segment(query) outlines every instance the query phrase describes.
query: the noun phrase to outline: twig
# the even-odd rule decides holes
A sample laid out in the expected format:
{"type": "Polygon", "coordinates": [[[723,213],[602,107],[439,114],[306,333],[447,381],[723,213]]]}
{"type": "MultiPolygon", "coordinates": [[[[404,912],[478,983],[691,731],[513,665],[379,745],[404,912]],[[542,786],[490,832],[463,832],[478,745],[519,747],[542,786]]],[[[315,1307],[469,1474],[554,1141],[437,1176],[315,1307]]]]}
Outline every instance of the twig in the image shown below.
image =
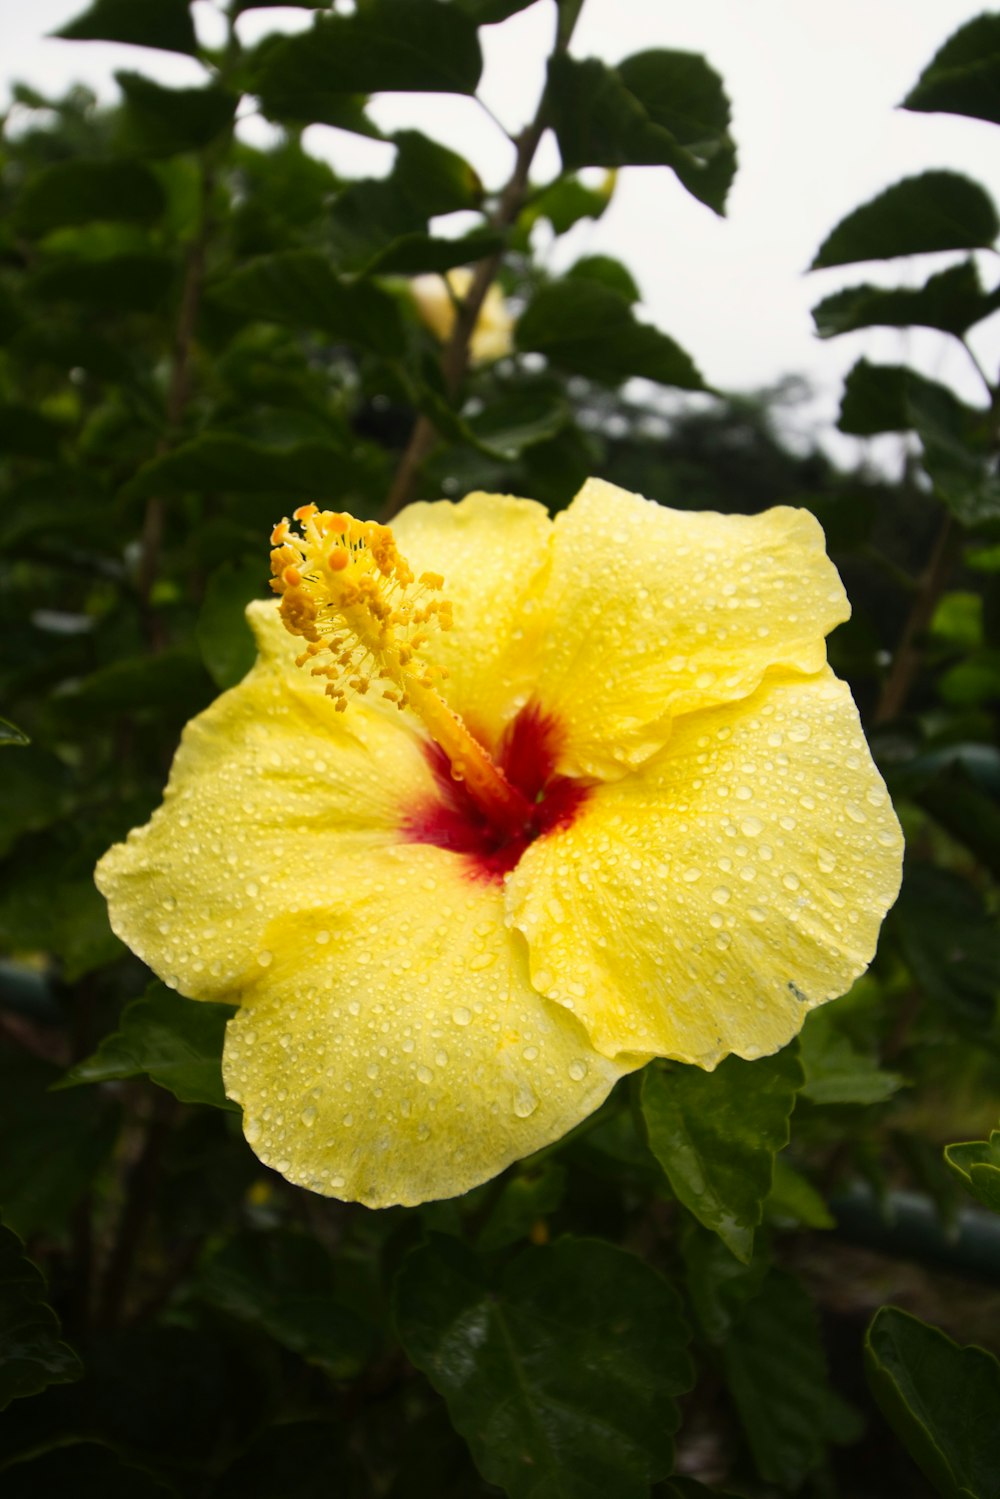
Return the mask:
{"type": "Polygon", "coordinates": [[[951,516],[947,514],[940,529],[926,570],[920,583],[874,713],[874,723],[881,724],[898,717],[905,704],[919,670],[921,659],[921,641],[947,583],[960,546],[960,534],[951,516]]]}
{"type": "MultiPolygon", "coordinates": [[[[454,326],[443,351],[441,363],[446,391],[452,400],[457,394],[468,366],[470,341],[487,293],[502,263],[505,251],[501,249],[476,264],[467,294],[457,308],[454,326]]],[[[503,232],[513,226],[527,198],[530,168],[548,121],[548,101],[546,84],[533,120],[516,139],[517,151],[514,169],[489,219],[490,228],[503,232]]],[[[413,498],[419,470],[435,444],[437,433],[433,420],[421,413],[417,420],[394,477],[381,517],[382,521],[388,521],[413,498]]],[[[575,0],[560,10],[554,56],[567,51],[580,6],[575,0]]]]}

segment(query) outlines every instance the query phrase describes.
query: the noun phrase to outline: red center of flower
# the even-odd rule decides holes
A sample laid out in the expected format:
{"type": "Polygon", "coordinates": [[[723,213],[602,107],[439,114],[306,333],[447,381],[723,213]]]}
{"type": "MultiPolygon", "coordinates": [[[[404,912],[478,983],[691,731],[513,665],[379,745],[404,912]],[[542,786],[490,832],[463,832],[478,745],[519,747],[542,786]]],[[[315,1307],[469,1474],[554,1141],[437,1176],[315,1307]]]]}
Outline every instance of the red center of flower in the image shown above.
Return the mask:
{"type": "Polygon", "coordinates": [[[523,823],[500,825],[490,819],[471,797],[462,782],[454,779],[448,758],[438,745],[428,740],[426,753],[436,781],[435,794],[409,812],[403,830],[409,841],[432,844],[467,856],[472,877],[497,881],[516,866],[525,848],[540,835],[570,825],[589,794],[589,786],[554,773],[560,741],[560,726],[556,720],[529,703],[507,729],[493,757],[511,785],[519,791],[530,806],[530,814],[523,823]]]}

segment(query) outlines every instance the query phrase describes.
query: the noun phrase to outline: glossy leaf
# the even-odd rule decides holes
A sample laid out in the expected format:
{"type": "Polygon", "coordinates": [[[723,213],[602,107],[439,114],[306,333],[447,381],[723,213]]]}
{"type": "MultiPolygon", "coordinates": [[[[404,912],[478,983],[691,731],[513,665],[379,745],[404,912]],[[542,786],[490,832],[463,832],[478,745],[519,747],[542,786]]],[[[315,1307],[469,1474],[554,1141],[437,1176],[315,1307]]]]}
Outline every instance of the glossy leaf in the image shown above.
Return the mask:
{"type": "Polygon", "coordinates": [[[1000,123],[1000,17],[995,13],[986,13],[969,21],[958,29],[939,50],[904,100],[902,108],[920,112],[945,112],[1000,123]]]}
{"type": "Polygon", "coordinates": [[[80,1377],[83,1371],[76,1353],[59,1338],[59,1320],[44,1300],[45,1284],[39,1271],[25,1255],[20,1240],[10,1229],[0,1224],[0,1410],[5,1409],[13,1400],[36,1394],[52,1384],[70,1382],[80,1377]]]}
{"type": "Polygon", "coordinates": [[[685,1348],[687,1336],[676,1295],[655,1271],[625,1252],[603,1241],[566,1238],[549,1247],[526,1250],[491,1280],[483,1264],[457,1241],[436,1238],[410,1255],[401,1268],[395,1287],[395,1318],[405,1352],[445,1397],[453,1424],[465,1438],[483,1475],[516,1499],[599,1499],[613,1492],[617,1499],[646,1499],[650,1482],[668,1473],[678,1416],[675,1398],[690,1386],[692,1375],[685,1348]]]}
{"type": "Polygon", "coordinates": [[[642,1108],[651,1147],[666,1174],[675,1195],[703,1225],[717,1233],[736,1258],[748,1263],[753,1250],[754,1228],[762,1221],[764,1201],[771,1189],[775,1154],[788,1143],[790,1118],[803,1075],[795,1044],[770,1057],[751,1062],[730,1056],[711,1074],[689,1065],[652,1066],[643,1073],[642,1108]]]}
{"type": "Polygon", "coordinates": [[[387,356],[401,354],[404,344],[402,316],[396,300],[375,286],[365,283],[349,284],[337,276],[326,257],[319,252],[303,250],[282,252],[253,260],[241,267],[215,290],[221,301],[251,318],[322,330],[331,336],[387,356]]]}
{"type": "Polygon", "coordinates": [[[197,39],[187,0],[143,0],[137,5],[134,0],[95,0],[89,9],[66,24],[55,35],[67,40],[93,40],[121,42],[194,55],[197,51],[197,39]]]}
{"type": "Polygon", "coordinates": [[[853,1411],[842,1402],[829,1385],[816,1314],[807,1293],[796,1279],[773,1270],[731,1331],[722,1352],[726,1378],[760,1477],[766,1482],[794,1490],[824,1462],[829,1442],[854,1441],[860,1429],[853,1411]]]}
{"type": "Polygon", "coordinates": [[[373,1329],[337,1291],[335,1262],[315,1238],[289,1229],[272,1229],[265,1233],[244,1233],[213,1252],[198,1275],[197,1294],[210,1305],[267,1333],[277,1342],[338,1379],[352,1379],[364,1365],[373,1351],[373,1329]]]}
{"type": "Polygon", "coordinates": [[[845,217],[823,242],[812,264],[813,269],[869,260],[889,259],[922,252],[983,248],[991,246],[1000,229],[996,208],[986,191],[971,179],[950,171],[930,171],[899,181],[845,217]]]}
{"type": "Polygon", "coordinates": [[[245,616],[246,605],[253,599],[268,596],[266,569],[258,562],[241,564],[224,563],[213,572],[207,584],[197,626],[197,639],[203,662],[219,688],[232,687],[249,671],[256,658],[256,646],[245,616]]]}
{"type": "Polygon", "coordinates": [[[198,1103],[231,1110],[236,1108],[225,1097],[221,1075],[221,1055],[226,1023],[234,1012],[231,1006],[189,1001],[158,982],[151,983],[144,995],[128,1004],[122,1013],[118,1029],[104,1039],[93,1055],[73,1066],[58,1086],[65,1088],[144,1075],[185,1103],[198,1103]]]}
{"type": "Polygon", "coordinates": [[[698,391],[707,388],[689,355],[667,335],[636,319],[627,300],[615,291],[594,281],[565,279],[548,285],[537,292],[515,327],[516,340],[520,349],[544,354],[553,365],[611,386],[638,375],[658,383],[698,391]]]}
{"type": "Polygon", "coordinates": [[[890,289],[868,285],[848,288],[825,299],[814,308],[812,313],[818,334],[825,338],[873,326],[909,327],[918,326],[936,328],[959,337],[1000,308],[1000,287],[987,294],[982,287],[975,262],[970,260],[931,276],[922,288],[914,289],[890,289]]]}
{"type": "Polygon", "coordinates": [[[28,181],[18,200],[17,219],[19,228],[28,235],[43,235],[56,228],[102,220],[148,223],[160,216],[167,203],[161,184],[153,173],[136,162],[72,160],[52,164],[28,181]]]}
{"type": "Polygon", "coordinates": [[[977,1346],[960,1347],[944,1333],[891,1305],[877,1312],[866,1337],[866,1368],[871,1389],[887,1421],[918,1465],[945,1499],[993,1499],[1000,1466],[1000,1365],[992,1355],[977,1346]]]}
{"type": "Polygon", "coordinates": [[[123,142],[129,151],[152,157],[165,157],[176,153],[203,149],[232,124],[239,97],[221,86],[179,89],[166,88],[141,74],[123,71],[114,74],[124,97],[123,142]]]}
{"type": "Polygon", "coordinates": [[[988,1140],[952,1144],[945,1147],[944,1156],[947,1165],[969,1193],[985,1206],[996,1212],[1000,1212],[1000,1130],[994,1130],[988,1140]]]}
{"type": "Polygon", "coordinates": [[[828,1006],[811,1012],[800,1035],[800,1053],[805,1079],[801,1092],[803,1097],[817,1105],[847,1105],[870,1106],[887,1100],[899,1090],[904,1081],[900,1074],[881,1068],[876,1054],[859,1049],[841,1024],[836,1008],[828,1006]]]}
{"type": "Polygon", "coordinates": [[[29,736],[12,722],[0,716],[0,745],[28,746],[31,742],[29,736]]]}
{"type": "Polygon", "coordinates": [[[483,67],[475,25],[468,17],[433,0],[370,0],[350,15],[328,15],[317,17],[311,30],[286,39],[268,49],[263,57],[259,82],[264,94],[323,93],[372,94],[383,90],[474,93],[483,67]]]}
{"type": "Polygon", "coordinates": [[[548,93],[550,113],[564,167],[571,171],[586,166],[666,165],[672,168],[689,192],[721,214],[735,171],[735,150],[727,131],[729,108],[720,80],[702,57],[687,53],[658,50],[636,54],[613,68],[595,59],[579,60],[562,53],[550,58],[548,93]]]}

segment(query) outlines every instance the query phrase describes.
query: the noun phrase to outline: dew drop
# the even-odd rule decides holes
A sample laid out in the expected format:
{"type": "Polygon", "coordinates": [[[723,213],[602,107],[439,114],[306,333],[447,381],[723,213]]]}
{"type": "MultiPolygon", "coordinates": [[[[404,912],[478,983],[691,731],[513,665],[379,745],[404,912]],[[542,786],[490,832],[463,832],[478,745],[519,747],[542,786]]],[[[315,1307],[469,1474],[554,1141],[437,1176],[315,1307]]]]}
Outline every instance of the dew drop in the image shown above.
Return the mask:
{"type": "Polygon", "coordinates": [[[435,1053],[434,1061],[436,1066],[442,1068],[446,1066],[448,1062],[448,1054],[444,1049],[440,1049],[435,1053]]]}
{"type": "Polygon", "coordinates": [[[324,929],[316,932],[315,939],[318,945],[326,945],[330,940],[330,932],[324,929]]]}
{"type": "Polygon", "coordinates": [[[459,1026],[466,1026],[470,1024],[472,1017],[471,1011],[467,1008],[463,1006],[458,1006],[453,1010],[452,1017],[454,1023],[459,1026]]]}
{"type": "Polygon", "coordinates": [[[578,1082],[583,1080],[587,1073],[588,1069],[587,1063],[583,1059],[578,1059],[573,1061],[569,1064],[568,1071],[570,1078],[574,1081],[578,1082]]]}
{"type": "Polygon", "coordinates": [[[302,1124],[308,1128],[312,1128],[315,1123],[317,1116],[317,1112],[316,1108],[312,1106],[308,1106],[301,1112],[300,1117],[302,1124]]]}
{"type": "Polygon", "coordinates": [[[522,1049],[522,1056],[525,1060],[530,1062],[534,1061],[538,1058],[539,1052],[538,1047],[529,1045],[522,1049]]]}
{"type": "Polygon", "coordinates": [[[855,804],[849,802],[845,803],[844,810],[848,818],[857,824],[864,824],[867,820],[866,815],[862,809],[855,804]]]}
{"type": "Polygon", "coordinates": [[[257,962],[263,968],[267,968],[273,962],[273,955],[271,951],[266,949],[261,949],[257,955],[257,962]]]}
{"type": "Polygon", "coordinates": [[[703,871],[696,867],[691,867],[684,871],[683,878],[686,883],[693,883],[699,880],[702,876],[703,871]]]}
{"type": "Polygon", "coordinates": [[[728,903],[731,898],[731,889],[721,884],[712,891],[712,899],[720,905],[728,903]]]}
{"type": "Polygon", "coordinates": [[[261,1130],[261,1124],[258,1118],[252,1117],[248,1117],[245,1123],[244,1134],[248,1143],[252,1145],[260,1138],[261,1130]]]}
{"type": "Polygon", "coordinates": [[[433,1073],[431,1069],[425,1065],[422,1064],[417,1067],[416,1072],[417,1079],[422,1083],[427,1084],[431,1083],[433,1079],[433,1073]]]}
{"type": "Polygon", "coordinates": [[[763,825],[762,821],[755,817],[748,817],[743,820],[740,825],[740,830],[743,835],[749,837],[755,837],[761,833],[763,829],[763,825]]]}
{"type": "Polygon", "coordinates": [[[537,1110],[539,1103],[537,1096],[527,1084],[521,1084],[514,1095],[513,1109],[516,1116],[523,1119],[529,1117],[537,1110]]]}
{"type": "Polygon", "coordinates": [[[782,883],[785,888],[790,891],[796,891],[800,886],[800,878],[791,871],[782,876],[782,883]]]}

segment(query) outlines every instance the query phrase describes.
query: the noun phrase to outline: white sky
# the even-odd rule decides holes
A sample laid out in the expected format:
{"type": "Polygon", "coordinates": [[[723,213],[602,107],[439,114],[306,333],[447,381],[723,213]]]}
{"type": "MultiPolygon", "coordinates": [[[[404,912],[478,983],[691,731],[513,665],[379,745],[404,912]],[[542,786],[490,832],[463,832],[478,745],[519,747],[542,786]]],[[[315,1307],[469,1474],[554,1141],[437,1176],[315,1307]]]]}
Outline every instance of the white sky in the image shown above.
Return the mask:
{"type": "MultiPolygon", "coordinates": [[[[986,10],[986,0],[764,0],[705,0],[683,7],[660,0],[586,0],[571,51],[612,62],[656,45],[703,53],[722,76],[732,103],[740,166],[724,221],[689,196],[665,167],[622,170],[614,200],[601,222],[580,224],[553,248],[556,268],[586,253],[614,254],[628,265],[642,290],[645,315],[688,349],[709,381],[723,389],[746,390],[801,372],[815,385],[818,400],[799,416],[845,459],[857,448],[831,435],[843,376],[857,358],[911,362],[981,405],[983,392],[963,350],[942,334],[872,330],[821,343],[813,334],[809,308],[830,291],[866,279],[913,285],[955,257],[932,257],[803,275],[821,241],[845,213],[900,177],[938,166],[975,176],[1000,201],[1000,136],[990,124],[944,115],[917,115],[895,108],[938,47],[962,22],[986,10]]],[[[0,0],[0,87],[17,78],[52,93],[82,79],[109,101],[116,97],[113,70],[130,67],[177,86],[198,81],[200,71],[193,60],[145,49],[44,38],[86,7],[86,0],[0,0]]],[[[516,131],[534,113],[554,24],[551,0],[539,0],[522,14],[481,32],[485,46],[484,99],[509,128],[516,131]]],[[[475,102],[460,97],[396,95],[378,97],[370,111],[384,129],[414,125],[466,154],[491,187],[503,182],[512,161],[512,146],[475,102]]],[[[391,148],[318,125],[307,132],[308,147],[348,174],[382,175],[391,165],[391,148]]],[[[247,12],[238,24],[244,40],[309,23],[310,13],[277,8],[247,12]]],[[[1000,315],[977,330],[972,339],[987,370],[1000,363],[1000,315]]],[[[217,40],[221,21],[213,0],[196,0],[193,9],[203,39],[217,40]]],[[[549,135],[536,158],[534,177],[545,181],[558,170],[558,154],[549,135]]],[[[261,121],[247,121],[242,130],[260,144],[272,133],[261,121]]],[[[983,275],[996,279],[993,256],[983,275]]]]}

